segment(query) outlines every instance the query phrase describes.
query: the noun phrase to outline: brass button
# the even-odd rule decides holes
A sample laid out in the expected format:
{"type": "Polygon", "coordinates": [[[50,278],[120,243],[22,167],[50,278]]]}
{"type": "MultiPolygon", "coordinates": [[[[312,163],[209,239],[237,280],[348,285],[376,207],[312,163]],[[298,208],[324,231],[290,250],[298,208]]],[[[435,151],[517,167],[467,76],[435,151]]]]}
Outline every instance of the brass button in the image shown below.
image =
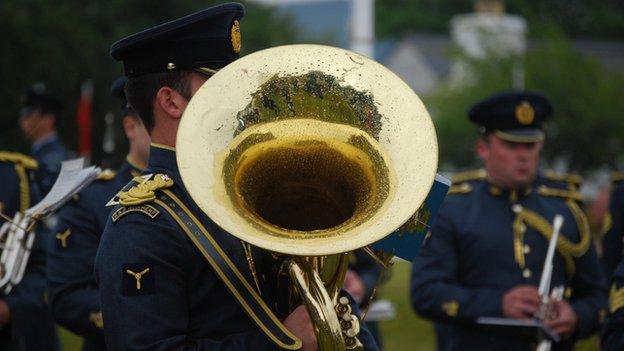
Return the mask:
{"type": "Polygon", "coordinates": [[[523,270],[522,275],[525,279],[529,279],[532,275],[532,274],[531,270],[527,268],[523,270]]]}
{"type": "Polygon", "coordinates": [[[528,245],[524,245],[523,250],[524,254],[527,255],[525,254],[530,254],[531,250],[530,246],[528,245]]]}

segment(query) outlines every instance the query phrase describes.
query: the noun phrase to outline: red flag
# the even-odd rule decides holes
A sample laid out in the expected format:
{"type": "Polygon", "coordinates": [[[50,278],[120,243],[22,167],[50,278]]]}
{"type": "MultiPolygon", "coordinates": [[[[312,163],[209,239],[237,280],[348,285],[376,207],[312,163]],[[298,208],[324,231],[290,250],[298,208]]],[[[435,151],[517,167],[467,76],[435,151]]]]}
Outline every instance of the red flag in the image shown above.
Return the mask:
{"type": "Polygon", "coordinates": [[[91,120],[92,108],[93,86],[92,81],[88,80],[82,84],[81,91],[81,95],[77,110],[76,121],[78,128],[78,151],[79,155],[90,159],[92,149],[91,140],[91,120]]]}

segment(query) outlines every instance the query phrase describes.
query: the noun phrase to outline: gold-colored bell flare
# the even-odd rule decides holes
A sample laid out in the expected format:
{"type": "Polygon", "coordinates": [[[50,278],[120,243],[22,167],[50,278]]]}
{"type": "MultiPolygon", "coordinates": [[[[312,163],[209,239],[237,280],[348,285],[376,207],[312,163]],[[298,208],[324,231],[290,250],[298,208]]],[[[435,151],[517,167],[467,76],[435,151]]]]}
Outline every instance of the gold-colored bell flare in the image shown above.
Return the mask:
{"type": "Polygon", "coordinates": [[[291,255],[316,256],[346,252],[368,245],[391,233],[412,216],[424,200],[434,180],[438,158],[438,148],[434,126],[421,100],[399,77],[375,61],[343,49],[316,45],[290,45],[267,49],[246,56],[230,64],[211,77],[192,98],[182,118],[177,135],[177,161],[185,187],[201,209],[223,229],[245,241],[262,248],[291,255]]]}

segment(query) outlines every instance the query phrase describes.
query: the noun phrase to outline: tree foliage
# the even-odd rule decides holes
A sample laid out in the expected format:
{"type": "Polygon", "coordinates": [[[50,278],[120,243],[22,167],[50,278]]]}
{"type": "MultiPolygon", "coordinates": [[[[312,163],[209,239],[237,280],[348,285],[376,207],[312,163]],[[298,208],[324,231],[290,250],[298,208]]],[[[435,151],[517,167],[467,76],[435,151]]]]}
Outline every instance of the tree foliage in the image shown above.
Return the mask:
{"type": "MultiPolygon", "coordinates": [[[[44,82],[47,91],[62,98],[67,108],[60,125],[62,138],[72,147],[76,138],[74,120],[81,84],[89,78],[94,82],[94,99],[93,128],[95,160],[98,161],[104,115],[120,104],[109,95],[111,81],[122,74],[122,65],[110,58],[109,49],[114,41],[159,23],[165,22],[216,4],[223,1],[203,1],[181,0],[155,3],[147,0],[61,0],[55,1],[37,0],[0,1],[0,75],[3,79],[0,92],[0,147],[27,151],[27,146],[17,127],[16,119],[24,90],[37,82],[44,82]]],[[[263,48],[293,41],[294,31],[287,19],[275,17],[270,9],[254,4],[246,4],[247,14],[242,22],[243,54],[263,48]]],[[[125,140],[118,129],[119,153],[125,153],[123,145],[125,140]]]]}
{"type": "MultiPolygon", "coordinates": [[[[616,0],[506,0],[506,12],[520,15],[527,19],[533,34],[537,36],[544,25],[555,25],[562,28],[566,34],[575,36],[623,38],[624,34],[624,2],[616,0]]],[[[376,0],[376,35],[382,38],[399,36],[410,32],[419,31],[447,32],[450,19],[457,14],[472,12],[475,0],[376,0]]]]}
{"type": "MultiPolygon", "coordinates": [[[[537,47],[529,51],[523,61],[525,73],[526,89],[544,93],[553,102],[555,114],[548,124],[548,137],[544,153],[544,161],[551,164],[562,161],[570,170],[587,172],[605,165],[616,166],[619,157],[624,154],[624,146],[621,137],[624,133],[624,120],[620,117],[624,107],[624,75],[606,68],[592,58],[586,57],[573,50],[568,40],[558,32],[548,31],[537,47]]],[[[472,60],[461,58],[469,68],[471,75],[469,82],[461,85],[444,85],[427,100],[435,121],[438,132],[442,167],[448,169],[464,168],[477,165],[472,148],[477,135],[476,127],[467,120],[467,112],[472,104],[496,92],[511,89],[514,60],[504,59],[472,60]]]]}

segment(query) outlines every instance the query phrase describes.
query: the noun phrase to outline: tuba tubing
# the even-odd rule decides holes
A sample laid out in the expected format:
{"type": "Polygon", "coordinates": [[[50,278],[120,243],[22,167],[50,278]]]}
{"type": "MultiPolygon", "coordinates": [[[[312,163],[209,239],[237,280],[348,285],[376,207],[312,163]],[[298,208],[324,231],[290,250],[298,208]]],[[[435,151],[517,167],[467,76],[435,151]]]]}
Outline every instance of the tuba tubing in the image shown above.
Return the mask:
{"type": "Polygon", "coordinates": [[[273,253],[286,255],[285,261],[278,263],[290,275],[293,289],[307,308],[316,333],[319,350],[359,350],[363,345],[357,340],[360,324],[346,297],[338,298],[348,264],[348,253],[382,239],[405,223],[420,207],[433,183],[437,166],[437,141],[432,121],[420,99],[400,78],[378,63],[355,53],[336,48],[314,45],[290,45],[263,50],[246,56],[221,69],[200,88],[189,102],[177,130],[176,157],[183,183],[198,207],[223,230],[249,244],[273,253]]]}
{"type": "Polygon", "coordinates": [[[319,350],[330,351],[336,351],[345,350],[345,343],[342,334],[342,330],[334,308],[334,302],[325,288],[323,283],[318,273],[312,268],[310,263],[302,259],[292,258],[284,262],[297,289],[305,305],[314,326],[314,330],[317,340],[319,350]]]}

